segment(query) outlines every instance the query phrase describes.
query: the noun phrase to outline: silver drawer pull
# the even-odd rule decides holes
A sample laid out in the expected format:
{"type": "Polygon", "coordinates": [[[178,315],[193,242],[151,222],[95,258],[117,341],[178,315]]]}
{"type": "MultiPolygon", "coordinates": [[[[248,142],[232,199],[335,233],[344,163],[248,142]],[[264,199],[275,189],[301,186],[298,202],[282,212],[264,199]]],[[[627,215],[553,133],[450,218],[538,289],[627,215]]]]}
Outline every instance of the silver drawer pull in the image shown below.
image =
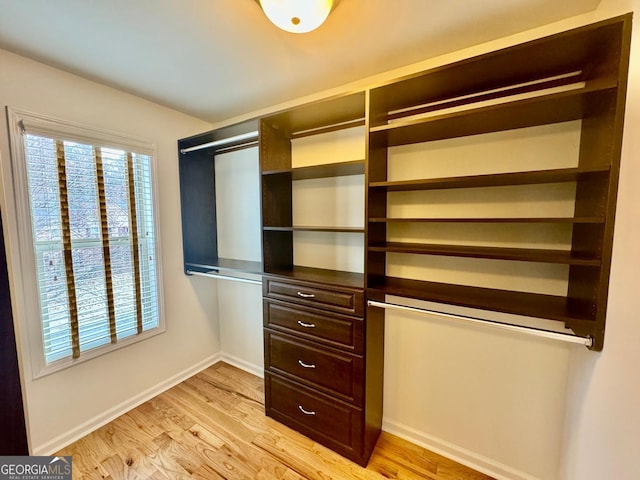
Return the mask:
{"type": "Polygon", "coordinates": [[[303,414],[311,416],[316,415],[316,412],[314,411],[309,411],[305,409],[304,409],[302,405],[298,405],[298,408],[303,414]]]}
{"type": "Polygon", "coordinates": [[[314,328],[317,326],[313,323],[306,323],[302,321],[298,320],[297,323],[301,326],[305,328],[314,328]]]}
{"type": "Polygon", "coordinates": [[[302,291],[298,291],[297,294],[299,297],[306,298],[315,298],[315,294],[300,292],[302,291]]]}
{"type": "Polygon", "coordinates": [[[314,364],[308,364],[302,361],[303,360],[298,360],[299,365],[305,368],[315,369],[316,367],[316,365],[314,364]]]}

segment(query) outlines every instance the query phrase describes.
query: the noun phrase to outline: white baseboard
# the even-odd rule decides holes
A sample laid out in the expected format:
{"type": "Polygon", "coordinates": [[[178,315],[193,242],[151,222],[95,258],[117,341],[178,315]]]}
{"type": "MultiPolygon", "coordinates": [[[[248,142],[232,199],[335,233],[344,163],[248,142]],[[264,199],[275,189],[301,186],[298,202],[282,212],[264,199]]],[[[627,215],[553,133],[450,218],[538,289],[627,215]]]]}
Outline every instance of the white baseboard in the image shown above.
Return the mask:
{"type": "Polygon", "coordinates": [[[32,447],[31,455],[50,455],[85,436],[127,412],[196,374],[221,360],[221,354],[217,353],[165,380],[151,387],[119,404],[73,429],[63,434],[44,444],[32,447]]]}
{"type": "Polygon", "coordinates": [[[222,352],[220,355],[220,360],[238,368],[254,375],[260,378],[264,378],[264,365],[256,365],[246,361],[238,357],[222,352]]]}
{"type": "Polygon", "coordinates": [[[495,478],[497,480],[540,480],[539,478],[518,470],[446,441],[419,431],[408,426],[395,421],[383,418],[382,430],[397,436],[475,470],[495,478]]]}

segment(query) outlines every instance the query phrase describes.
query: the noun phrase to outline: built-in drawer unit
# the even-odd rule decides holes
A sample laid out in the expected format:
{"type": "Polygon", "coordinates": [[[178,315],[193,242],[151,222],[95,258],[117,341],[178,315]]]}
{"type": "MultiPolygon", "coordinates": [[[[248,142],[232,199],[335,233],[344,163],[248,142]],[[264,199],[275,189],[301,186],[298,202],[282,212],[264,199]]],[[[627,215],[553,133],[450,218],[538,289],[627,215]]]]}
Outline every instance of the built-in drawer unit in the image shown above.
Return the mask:
{"type": "Polygon", "coordinates": [[[364,316],[364,291],[360,290],[334,286],[326,287],[309,282],[291,281],[266,277],[263,283],[263,295],[268,298],[290,302],[303,305],[325,309],[344,314],[360,316],[364,316]]]}
{"type": "Polygon", "coordinates": [[[365,318],[364,288],[356,288],[353,283],[334,284],[310,279],[300,280],[285,276],[265,275],[263,279],[263,302],[266,414],[362,465],[366,464],[379,436],[382,413],[382,383],[383,317],[374,314],[371,319],[365,318]]]}
{"type": "Polygon", "coordinates": [[[292,427],[304,434],[350,457],[359,455],[362,433],[362,411],[346,403],[335,400],[330,397],[316,392],[301,385],[267,372],[265,376],[265,403],[268,414],[275,419],[292,427]]]}
{"type": "Polygon", "coordinates": [[[360,406],[362,401],[363,357],[343,352],[290,336],[265,330],[265,369],[289,377],[322,391],[360,406]]]}
{"type": "Polygon", "coordinates": [[[264,300],[264,326],[273,329],[338,348],[342,348],[357,354],[362,354],[364,350],[364,322],[362,318],[337,314],[274,300],[264,300]]]}

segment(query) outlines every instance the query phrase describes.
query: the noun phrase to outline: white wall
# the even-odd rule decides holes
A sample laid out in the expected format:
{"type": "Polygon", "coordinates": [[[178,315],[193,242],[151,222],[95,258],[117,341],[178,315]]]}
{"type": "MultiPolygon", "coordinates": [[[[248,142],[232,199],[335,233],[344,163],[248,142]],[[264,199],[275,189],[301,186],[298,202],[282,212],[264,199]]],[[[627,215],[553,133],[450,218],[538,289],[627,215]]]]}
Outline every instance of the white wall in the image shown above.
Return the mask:
{"type": "MultiPolygon", "coordinates": [[[[215,158],[218,244],[218,257],[261,262],[261,230],[259,153],[257,147],[219,155],[215,158]]],[[[264,362],[262,332],[262,287],[258,285],[220,279],[210,281],[218,290],[218,312],[220,320],[220,347],[222,360],[262,377],[264,362]]]]}
{"type": "Polygon", "coordinates": [[[570,359],[566,425],[561,476],[562,480],[599,480],[603,479],[630,480],[640,479],[640,375],[637,370],[640,363],[640,323],[637,316],[640,311],[640,298],[638,294],[640,262],[640,226],[638,222],[638,208],[640,204],[640,140],[640,51],[640,0],[605,1],[600,5],[599,14],[605,16],[613,15],[634,10],[635,18],[628,89],[621,169],[605,341],[603,353],[595,354],[579,350],[572,352],[570,359]]]}
{"type": "Polygon", "coordinates": [[[182,251],[176,139],[210,129],[209,124],[183,114],[10,53],[0,50],[0,101],[3,111],[0,117],[0,146],[2,177],[0,201],[4,220],[14,311],[27,411],[28,428],[31,452],[46,455],[153,394],[214,361],[219,348],[216,292],[205,279],[189,278],[182,273],[182,251]],[[167,329],[165,333],[37,380],[32,380],[24,305],[20,293],[21,277],[6,120],[4,106],[11,107],[143,138],[156,144],[159,179],[160,219],[166,319],[167,329]]]}

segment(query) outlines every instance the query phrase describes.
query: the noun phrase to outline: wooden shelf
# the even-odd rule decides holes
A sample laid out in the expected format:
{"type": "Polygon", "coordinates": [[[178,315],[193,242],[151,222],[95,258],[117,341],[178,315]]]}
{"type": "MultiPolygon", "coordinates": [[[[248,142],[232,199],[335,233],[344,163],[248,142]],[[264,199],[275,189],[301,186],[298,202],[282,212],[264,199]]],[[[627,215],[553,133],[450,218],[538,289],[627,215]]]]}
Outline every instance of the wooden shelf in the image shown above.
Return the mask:
{"type": "Polygon", "coordinates": [[[448,256],[490,259],[548,263],[572,265],[592,266],[596,267],[601,265],[600,259],[573,255],[571,251],[541,249],[529,249],[459,245],[428,244],[391,242],[370,245],[367,250],[377,252],[400,253],[425,255],[448,256]]]}
{"type": "Polygon", "coordinates": [[[305,231],[310,232],[342,233],[363,233],[365,232],[364,228],[360,227],[342,227],[320,226],[304,226],[282,227],[264,226],[262,230],[267,231],[294,232],[298,231],[301,232],[305,231]]]}
{"type": "Polygon", "coordinates": [[[367,290],[369,294],[378,294],[393,295],[421,300],[492,311],[569,322],[577,320],[594,320],[593,316],[586,313],[572,310],[566,297],[495,289],[404,279],[393,277],[387,277],[383,280],[371,282],[370,286],[367,290]]]}
{"type": "Polygon", "coordinates": [[[267,275],[273,275],[287,278],[293,280],[312,282],[334,286],[341,286],[355,288],[364,288],[364,275],[360,273],[349,272],[316,268],[300,266],[292,266],[291,268],[283,269],[272,269],[264,273],[267,275]]]}
{"type": "MultiPolygon", "coordinates": [[[[619,17],[558,34],[465,59],[447,65],[416,73],[389,82],[372,91],[371,100],[373,104],[383,104],[388,112],[427,103],[431,103],[493,89],[525,83],[535,79],[546,78],[577,71],[593,75],[593,70],[584,67],[590,64],[614,63],[619,55],[620,24],[630,19],[619,17]]],[[[612,68],[603,72],[615,72],[612,68]]]]}
{"type": "Polygon", "coordinates": [[[251,147],[257,145],[258,120],[254,119],[178,140],[179,157],[180,197],[181,206],[184,271],[203,273],[219,272],[232,276],[236,273],[262,274],[262,263],[224,258],[219,258],[218,241],[217,202],[215,184],[215,170],[216,154],[251,147]]]}
{"type": "MultiPolygon", "coordinates": [[[[214,155],[219,151],[229,151],[243,147],[258,146],[258,119],[252,119],[241,123],[206,132],[189,137],[180,139],[178,147],[180,151],[202,145],[213,143],[213,145],[206,147],[203,151],[210,155],[214,155]],[[246,134],[256,133],[255,137],[249,138],[245,138],[246,134]]],[[[189,154],[181,153],[180,154],[189,158],[189,154]]]]}
{"type": "Polygon", "coordinates": [[[365,164],[364,160],[351,161],[327,164],[287,169],[262,171],[262,176],[277,175],[291,175],[291,180],[300,180],[332,177],[358,175],[364,174],[364,168],[365,164]]]}
{"type": "Polygon", "coordinates": [[[468,176],[447,177],[428,179],[370,182],[369,188],[382,188],[388,191],[404,191],[484,187],[555,183],[576,181],[587,176],[608,173],[611,168],[606,165],[601,166],[566,168],[495,174],[488,174],[468,176]]]}
{"type": "MultiPolygon", "coordinates": [[[[631,33],[631,15],[625,15],[533,41],[444,65],[378,86],[368,93],[368,210],[367,287],[371,295],[391,294],[437,302],[562,321],[578,335],[593,337],[592,350],[601,350],[603,346],[620,156],[631,33]],[[565,152],[577,165],[566,169],[559,158],[555,169],[537,170],[533,162],[530,171],[401,180],[389,179],[389,151],[392,147],[570,122],[575,120],[580,132],[578,152],[565,152]],[[471,205],[457,218],[398,218],[387,212],[392,192],[555,184],[575,184],[573,218],[555,217],[494,218],[478,211],[471,205]],[[437,274],[423,282],[386,276],[390,253],[446,256],[532,262],[530,267],[547,263],[567,265],[567,294],[560,297],[437,283],[437,274]],[[546,225],[556,232],[568,225],[572,231],[570,251],[535,249],[502,248],[495,242],[486,246],[469,246],[390,242],[387,225],[433,224],[495,224],[496,231],[503,225],[546,225]]],[[[502,189],[503,206],[524,192],[524,188],[502,189]]],[[[494,154],[508,163],[509,152],[496,150],[494,154]]],[[[429,196],[423,196],[425,216],[429,217],[429,196]]],[[[481,142],[482,138],[470,138],[468,143],[481,142]]],[[[424,155],[425,168],[433,161],[424,155]]],[[[474,191],[466,191],[472,203],[474,191]]]]}
{"type": "Polygon", "coordinates": [[[217,272],[218,273],[239,273],[262,274],[263,266],[261,262],[222,258],[209,258],[197,263],[189,262],[185,263],[185,270],[203,273],[217,272]]]}
{"type": "Polygon", "coordinates": [[[605,217],[592,217],[492,217],[471,217],[415,218],[383,217],[368,218],[369,223],[495,223],[502,224],[506,223],[523,224],[538,224],[542,223],[557,224],[601,224],[605,222],[605,217]]]}
{"type": "Polygon", "coordinates": [[[264,118],[269,124],[273,125],[290,137],[303,136],[309,132],[318,133],[325,131],[338,130],[354,124],[364,124],[363,120],[365,116],[365,91],[360,91],[352,93],[333,97],[313,102],[266,117],[264,118]]]}
{"type": "Polygon", "coordinates": [[[383,137],[388,147],[508,130],[582,119],[585,115],[585,105],[596,95],[616,94],[616,83],[612,81],[593,84],[582,88],[476,108],[470,108],[458,112],[411,119],[378,126],[371,127],[370,135],[383,137]]]}

